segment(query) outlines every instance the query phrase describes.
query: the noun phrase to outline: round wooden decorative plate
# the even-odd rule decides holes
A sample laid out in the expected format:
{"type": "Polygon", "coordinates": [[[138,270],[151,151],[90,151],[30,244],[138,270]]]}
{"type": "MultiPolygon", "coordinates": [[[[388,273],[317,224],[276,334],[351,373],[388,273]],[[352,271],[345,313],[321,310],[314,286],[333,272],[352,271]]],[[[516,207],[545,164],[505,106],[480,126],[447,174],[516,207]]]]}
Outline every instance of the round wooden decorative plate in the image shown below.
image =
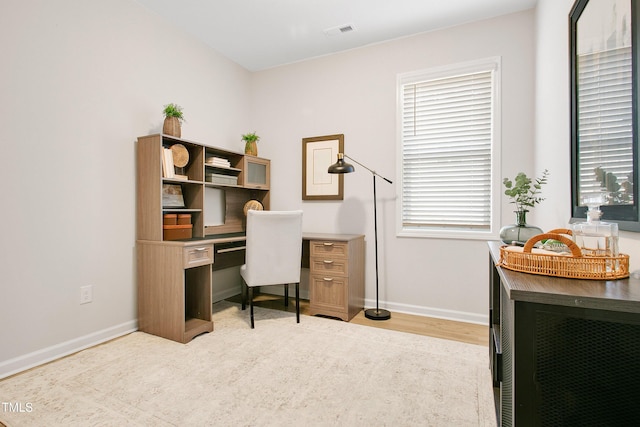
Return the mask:
{"type": "Polygon", "coordinates": [[[250,200],[244,204],[244,215],[247,216],[247,212],[250,210],[262,210],[264,209],[262,204],[257,200],[250,200]]]}
{"type": "Polygon", "coordinates": [[[189,153],[185,146],[181,144],[175,144],[171,146],[173,158],[174,165],[181,168],[186,166],[189,161],[189,153]]]}

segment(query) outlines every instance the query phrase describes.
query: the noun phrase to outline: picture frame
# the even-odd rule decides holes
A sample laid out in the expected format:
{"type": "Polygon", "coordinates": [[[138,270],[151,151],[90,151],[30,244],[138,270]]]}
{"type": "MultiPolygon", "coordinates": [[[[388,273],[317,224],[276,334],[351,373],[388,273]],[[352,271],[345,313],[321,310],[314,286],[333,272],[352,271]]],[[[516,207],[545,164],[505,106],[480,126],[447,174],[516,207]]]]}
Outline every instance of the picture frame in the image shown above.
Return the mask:
{"type": "Polygon", "coordinates": [[[343,200],[344,187],[343,174],[329,174],[327,171],[329,166],[337,161],[337,153],[344,153],[344,134],[335,134],[322,136],[303,138],[302,141],[303,146],[302,153],[302,200],[343,200]]]}
{"type": "Polygon", "coordinates": [[[169,184],[163,183],[162,188],[162,208],[185,208],[184,198],[182,191],[182,186],[178,184],[169,184]]]}

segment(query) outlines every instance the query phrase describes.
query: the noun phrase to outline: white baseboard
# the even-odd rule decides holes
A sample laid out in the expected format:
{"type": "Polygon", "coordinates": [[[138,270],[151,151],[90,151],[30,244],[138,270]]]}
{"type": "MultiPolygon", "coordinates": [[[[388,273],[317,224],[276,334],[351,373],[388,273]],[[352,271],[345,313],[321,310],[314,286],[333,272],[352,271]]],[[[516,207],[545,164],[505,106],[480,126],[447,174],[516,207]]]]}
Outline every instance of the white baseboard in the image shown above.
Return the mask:
{"type": "MultiPolygon", "coordinates": [[[[472,313],[452,310],[446,310],[437,308],[404,304],[379,301],[379,307],[394,312],[449,320],[484,325],[489,325],[489,319],[488,315],[481,315],[476,313],[472,313]]],[[[375,300],[366,299],[365,302],[365,308],[375,308],[376,304],[375,300]]]]}
{"type": "MultiPolygon", "coordinates": [[[[484,325],[487,326],[489,322],[488,315],[480,315],[476,313],[472,313],[459,311],[438,309],[438,308],[392,303],[380,301],[379,306],[393,312],[430,317],[468,323],[484,325]]],[[[213,297],[214,302],[220,301],[238,295],[238,291],[234,288],[224,293],[219,293],[213,297]]],[[[282,296],[285,294],[281,287],[275,286],[270,288],[265,287],[263,292],[268,294],[282,296]]],[[[309,300],[309,292],[305,289],[300,289],[300,298],[309,300]]],[[[376,308],[375,300],[365,300],[365,308],[376,308]]],[[[290,289],[290,298],[294,295],[290,289]]]]}
{"type": "Polygon", "coordinates": [[[0,379],[2,379],[26,370],[49,362],[74,353],[135,331],[138,330],[137,319],[80,337],[20,356],[4,361],[0,362],[0,379]]]}
{"type": "Polygon", "coordinates": [[[212,295],[212,299],[214,303],[217,302],[230,298],[239,294],[238,289],[234,288],[230,289],[223,290],[216,292],[212,295]]]}

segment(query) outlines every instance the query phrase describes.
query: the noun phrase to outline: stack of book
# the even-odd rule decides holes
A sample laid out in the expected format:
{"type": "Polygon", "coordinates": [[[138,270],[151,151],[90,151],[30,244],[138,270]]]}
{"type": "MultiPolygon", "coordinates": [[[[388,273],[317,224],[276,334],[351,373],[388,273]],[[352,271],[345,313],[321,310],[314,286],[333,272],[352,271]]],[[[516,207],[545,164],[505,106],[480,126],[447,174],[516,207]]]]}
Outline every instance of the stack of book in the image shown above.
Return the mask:
{"type": "Polygon", "coordinates": [[[206,163],[208,165],[217,167],[230,168],[230,161],[224,158],[215,157],[216,156],[207,158],[206,163]]]}
{"type": "Polygon", "coordinates": [[[162,160],[163,160],[162,164],[163,168],[163,176],[167,178],[174,178],[175,174],[172,151],[168,148],[163,148],[163,156],[162,160]]]}
{"type": "Polygon", "coordinates": [[[189,179],[187,175],[177,174],[175,170],[175,167],[173,159],[173,151],[169,148],[163,148],[162,163],[163,176],[166,178],[185,180],[189,179]]]}
{"type": "Polygon", "coordinates": [[[237,185],[238,177],[221,174],[207,173],[206,176],[206,181],[217,184],[228,185],[237,185]]]}

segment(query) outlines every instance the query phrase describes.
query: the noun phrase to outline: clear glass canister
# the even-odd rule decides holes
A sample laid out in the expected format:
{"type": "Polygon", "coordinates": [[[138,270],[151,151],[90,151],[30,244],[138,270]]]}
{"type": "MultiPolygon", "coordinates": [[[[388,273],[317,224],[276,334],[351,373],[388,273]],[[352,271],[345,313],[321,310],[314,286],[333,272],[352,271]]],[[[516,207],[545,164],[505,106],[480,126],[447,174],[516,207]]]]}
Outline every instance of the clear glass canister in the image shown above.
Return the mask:
{"type": "Polygon", "coordinates": [[[587,221],[572,224],[573,241],[581,248],[583,255],[590,256],[603,256],[614,257],[619,255],[618,243],[619,237],[618,228],[618,224],[600,221],[602,214],[600,207],[602,200],[600,197],[586,198],[585,203],[588,207],[587,217],[587,221]]]}

